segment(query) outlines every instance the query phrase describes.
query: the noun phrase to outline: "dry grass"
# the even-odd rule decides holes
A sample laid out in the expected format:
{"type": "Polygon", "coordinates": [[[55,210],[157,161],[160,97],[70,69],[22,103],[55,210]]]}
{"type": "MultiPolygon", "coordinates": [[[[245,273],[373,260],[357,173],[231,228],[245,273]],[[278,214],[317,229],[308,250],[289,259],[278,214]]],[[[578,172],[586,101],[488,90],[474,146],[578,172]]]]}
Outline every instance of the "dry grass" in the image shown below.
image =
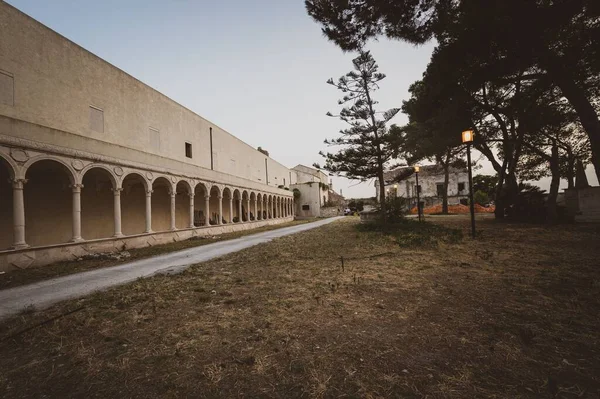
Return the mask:
{"type": "Polygon", "coordinates": [[[205,245],[221,241],[233,239],[253,234],[306,223],[312,220],[297,220],[295,221],[270,226],[266,226],[254,229],[222,234],[215,236],[200,237],[166,244],[128,250],[131,256],[120,260],[110,259],[88,259],[59,262],[54,264],[35,268],[15,270],[0,275],[0,289],[5,289],[65,275],[78,273],[94,269],[113,266],[140,259],[199,246],[205,245]]]}
{"type": "MultiPolygon", "coordinates": [[[[481,238],[476,241],[465,238],[456,244],[446,240],[424,247],[398,245],[395,235],[358,231],[353,217],[320,228],[286,237],[190,268],[184,274],[147,279],[81,300],[64,303],[45,312],[21,315],[0,326],[1,338],[53,316],[84,305],[85,309],[0,343],[0,390],[4,397],[279,397],[536,398],[595,398],[600,391],[599,313],[600,309],[599,233],[597,229],[553,228],[480,222],[481,238]],[[346,258],[343,272],[340,257],[346,258]]],[[[465,227],[465,218],[440,218],[446,224],[465,227]]]]}

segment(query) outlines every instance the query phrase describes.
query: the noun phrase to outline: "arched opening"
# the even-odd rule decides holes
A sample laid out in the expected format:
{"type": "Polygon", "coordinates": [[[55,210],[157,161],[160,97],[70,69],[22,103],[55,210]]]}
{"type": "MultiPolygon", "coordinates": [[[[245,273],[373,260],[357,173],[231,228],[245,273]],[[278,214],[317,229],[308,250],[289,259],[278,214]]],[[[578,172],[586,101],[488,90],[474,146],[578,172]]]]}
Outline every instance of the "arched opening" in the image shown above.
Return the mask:
{"type": "Polygon", "coordinates": [[[223,219],[223,223],[233,223],[233,199],[232,194],[230,189],[226,187],[223,191],[222,198],[222,205],[223,213],[222,217],[223,219]]]}
{"type": "Polygon", "coordinates": [[[115,234],[114,217],[114,177],[106,170],[100,167],[93,167],[84,173],[82,181],[83,187],[81,190],[81,214],[82,236],[87,240],[111,237],[115,234]]]}
{"type": "Polygon", "coordinates": [[[272,210],[273,212],[273,197],[270,195],[269,194],[267,201],[267,212],[266,210],[267,219],[272,219],[273,217],[272,210]]]}
{"type": "Polygon", "coordinates": [[[242,219],[241,218],[241,194],[239,190],[235,189],[233,193],[234,203],[234,220],[233,218],[234,223],[240,223],[242,219]]]}
{"type": "Polygon", "coordinates": [[[249,219],[249,208],[248,206],[249,196],[248,192],[244,190],[242,193],[242,221],[246,223],[249,219]]]}
{"type": "Polygon", "coordinates": [[[73,226],[72,221],[73,214],[72,187],[73,181],[71,171],[60,162],[52,160],[41,160],[34,163],[27,169],[26,176],[27,182],[24,187],[25,222],[26,230],[26,242],[32,246],[38,246],[56,244],[69,242],[73,237],[73,226]]]}
{"type": "Polygon", "coordinates": [[[14,244],[13,210],[13,195],[11,181],[15,175],[10,164],[0,156],[0,218],[2,227],[0,230],[0,249],[8,249],[14,244]]]}
{"type": "Polygon", "coordinates": [[[250,219],[251,221],[255,221],[257,216],[256,201],[256,195],[253,191],[250,195],[250,219]]]}
{"type": "Polygon", "coordinates": [[[146,228],[146,180],[140,175],[136,173],[131,173],[125,177],[122,184],[121,201],[121,209],[122,231],[124,235],[130,235],[143,233],[146,228]]]}
{"type": "Polygon", "coordinates": [[[191,187],[188,182],[184,181],[179,181],[176,186],[176,227],[179,229],[186,228],[190,228],[190,212],[194,212],[190,209],[190,201],[191,187]]]}
{"type": "Polygon", "coordinates": [[[219,213],[223,211],[219,209],[221,204],[222,204],[221,199],[221,192],[217,186],[212,186],[210,192],[210,225],[218,225],[222,223],[222,215],[219,213]]]}
{"type": "Polygon", "coordinates": [[[206,187],[203,183],[199,183],[195,186],[194,193],[194,226],[196,227],[207,226],[207,218],[209,215],[210,210],[207,207],[207,203],[206,198],[208,197],[209,193],[206,187]]]}
{"type": "Polygon", "coordinates": [[[263,218],[263,195],[259,193],[256,198],[257,204],[257,211],[256,216],[257,214],[257,220],[262,220],[263,218]]]}
{"type": "Polygon", "coordinates": [[[152,199],[151,203],[152,225],[152,231],[166,231],[170,230],[171,218],[171,191],[172,187],[170,182],[165,177],[159,177],[152,182],[152,199]]]}

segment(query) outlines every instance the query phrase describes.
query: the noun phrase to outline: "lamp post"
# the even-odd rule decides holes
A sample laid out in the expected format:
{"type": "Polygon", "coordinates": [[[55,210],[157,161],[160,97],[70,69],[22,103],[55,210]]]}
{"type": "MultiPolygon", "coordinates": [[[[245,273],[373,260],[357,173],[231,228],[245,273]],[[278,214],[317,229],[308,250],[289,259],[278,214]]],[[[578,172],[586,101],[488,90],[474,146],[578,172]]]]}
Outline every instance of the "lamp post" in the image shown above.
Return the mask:
{"type": "Polygon", "coordinates": [[[419,166],[415,166],[414,169],[416,178],[416,182],[417,202],[417,206],[418,220],[421,221],[421,216],[420,197],[420,193],[418,176],[420,169],[420,167],[419,166]]]}
{"type": "Polygon", "coordinates": [[[475,238],[476,234],[475,226],[474,203],[473,195],[472,172],[471,160],[470,147],[473,141],[474,137],[474,132],[471,130],[467,130],[462,132],[462,142],[467,144],[467,149],[468,174],[469,184],[469,197],[471,220],[471,229],[472,237],[475,238]]]}

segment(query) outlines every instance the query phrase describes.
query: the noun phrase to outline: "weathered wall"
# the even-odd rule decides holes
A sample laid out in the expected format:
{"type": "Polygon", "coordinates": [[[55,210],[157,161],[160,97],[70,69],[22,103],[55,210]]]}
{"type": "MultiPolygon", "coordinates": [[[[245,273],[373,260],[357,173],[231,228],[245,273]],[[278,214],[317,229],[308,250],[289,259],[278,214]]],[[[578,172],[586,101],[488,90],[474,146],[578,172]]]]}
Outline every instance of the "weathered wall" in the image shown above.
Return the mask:
{"type": "Polygon", "coordinates": [[[267,167],[269,178],[268,185],[275,187],[289,181],[290,170],[172,100],[30,18],[4,2],[0,2],[0,71],[11,77],[14,83],[14,100],[12,104],[0,103],[0,115],[65,132],[57,135],[45,129],[19,129],[13,126],[0,129],[0,133],[47,143],[59,143],[68,148],[88,150],[129,160],[193,171],[199,167],[210,170],[211,166],[210,136],[212,131],[213,166],[215,171],[266,184],[267,167]],[[103,122],[101,132],[91,128],[90,105],[103,111],[103,122]],[[192,143],[192,158],[186,158],[185,142],[192,143]],[[158,129],[158,141],[154,140],[150,127],[158,129]],[[139,150],[140,154],[125,149],[139,150]]]}
{"type": "Polygon", "coordinates": [[[232,224],[191,229],[181,230],[173,232],[165,232],[150,234],[146,234],[130,237],[125,237],[115,240],[111,239],[99,240],[75,244],[68,244],[63,246],[21,250],[17,251],[0,253],[0,271],[7,271],[16,269],[42,266],[61,261],[72,260],[74,261],[81,256],[92,253],[120,251],[129,248],[140,248],[188,239],[192,237],[216,235],[231,232],[240,231],[257,228],[262,226],[275,225],[291,221],[293,217],[269,220],[238,224],[232,224]]]}
{"type": "Polygon", "coordinates": [[[320,197],[321,190],[319,187],[318,183],[306,184],[302,184],[292,185],[291,189],[298,189],[300,192],[300,197],[295,202],[295,213],[297,217],[302,218],[318,217],[322,214],[320,212],[322,199],[320,197]],[[306,205],[310,208],[307,210],[301,209],[306,205]]]}
{"type": "Polygon", "coordinates": [[[571,189],[565,190],[565,199],[569,213],[576,222],[600,222],[600,187],[590,187],[583,189],[571,189]]]}
{"type": "MultiPolygon", "coordinates": [[[[459,199],[468,195],[468,174],[455,172],[449,175],[448,195],[450,204],[457,204],[459,199]],[[464,183],[464,190],[458,191],[459,183],[464,183]]],[[[386,184],[386,195],[395,196],[397,191],[397,197],[412,198],[416,198],[416,178],[414,174],[409,177],[397,183],[386,184]]],[[[420,197],[424,198],[431,197],[437,197],[437,184],[443,184],[444,180],[444,174],[427,175],[419,173],[419,184],[421,187],[420,197]]],[[[376,194],[378,198],[378,188],[376,185],[376,194]]]]}

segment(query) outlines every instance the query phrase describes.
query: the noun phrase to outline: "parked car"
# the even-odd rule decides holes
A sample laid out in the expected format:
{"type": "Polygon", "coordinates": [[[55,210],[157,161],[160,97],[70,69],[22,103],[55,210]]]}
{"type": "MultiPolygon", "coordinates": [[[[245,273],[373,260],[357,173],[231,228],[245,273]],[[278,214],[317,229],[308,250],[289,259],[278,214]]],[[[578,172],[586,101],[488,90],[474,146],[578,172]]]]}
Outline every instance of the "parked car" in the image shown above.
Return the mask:
{"type": "Polygon", "coordinates": [[[345,216],[352,215],[352,212],[350,208],[346,208],[344,211],[344,214],[345,216]]]}

